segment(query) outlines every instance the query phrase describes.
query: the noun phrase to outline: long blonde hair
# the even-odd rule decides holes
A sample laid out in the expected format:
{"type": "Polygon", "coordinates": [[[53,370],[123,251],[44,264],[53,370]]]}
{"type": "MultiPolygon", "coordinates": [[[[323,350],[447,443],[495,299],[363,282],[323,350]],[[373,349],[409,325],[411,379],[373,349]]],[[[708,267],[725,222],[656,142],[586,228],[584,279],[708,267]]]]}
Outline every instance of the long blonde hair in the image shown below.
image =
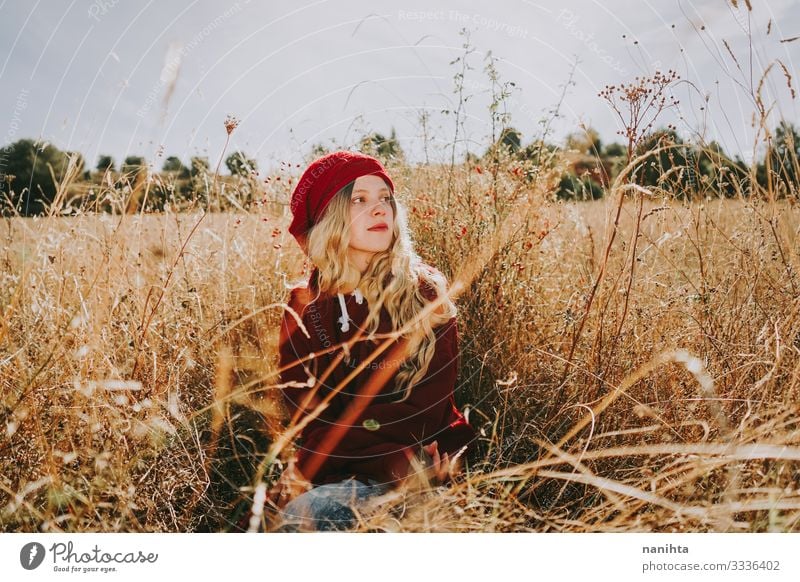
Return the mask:
{"type": "MultiPolygon", "coordinates": [[[[392,242],[387,250],[374,254],[363,274],[349,261],[347,253],[350,240],[350,208],[353,186],[353,181],[339,191],[329,203],[320,219],[308,233],[306,247],[309,259],[318,269],[317,285],[318,291],[314,301],[323,293],[332,295],[359,287],[371,308],[364,324],[368,338],[377,331],[382,305],[391,317],[393,331],[400,329],[428,304],[428,299],[420,292],[420,284],[425,283],[436,290],[436,297],[447,296],[447,280],[439,272],[430,270],[415,251],[408,227],[406,209],[392,194],[391,203],[394,213],[392,242]]],[[[399,402],[408,398],[414,385],[424,377],[435,351],[435,334],[433,329],[448,321],[457,314],[457,308],[448,296],[441,306],[430,317],[421,319],[422,334],[414,333],[413,329],[402,336],[409,339],[409,356],[396,373],[395,384],[397,391],[402,393],[399,402]]]]}

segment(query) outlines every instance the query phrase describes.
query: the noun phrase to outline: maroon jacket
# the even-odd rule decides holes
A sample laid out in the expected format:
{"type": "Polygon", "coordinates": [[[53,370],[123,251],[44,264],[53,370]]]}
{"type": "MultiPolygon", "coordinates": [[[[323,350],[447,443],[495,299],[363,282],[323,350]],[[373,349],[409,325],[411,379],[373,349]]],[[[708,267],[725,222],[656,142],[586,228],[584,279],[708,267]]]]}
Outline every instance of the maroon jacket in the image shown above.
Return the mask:
{"type": "MultiPolygon", "coordinates": [[[[475,432],[455,406],[454,393],[460,360],[456,317],[434,329],[436,339],[435,352],[425,376],[413,386],[410,396],[402,402],[394,402],[401,394],[395,393],[394,374],[347,430],[340,442],[324,460],[319,470],[311,479],[314,484],[331,482],[354,476],[362,480],[371,479],[381,482],[392,482],[406,475],[409,467],[408,453],[416,453],[421,446],[437,440],[439,452],[452,455],[475,439],[475,432]]],[[[365,321],[369,311],[366,299],[359,294],[321,295],[315,302],[317,269],[314,269],[307,287],[297,287],[291,290],[288,303],[300,316],[311,337],[307,338],[293,317],[285,309],[281,325],[279,344],[279,366],[283,367],[313,352],[317,353],[351,339],[365,321]]],[[[378,371],[392,349],[386,349],[333,398],[322,414],[303,429],[296,462],[301,473],[308,475],[305,469],[317,449],[325,442],[326,436],[371,375],[378,371]]],[[[316,393],[323,399],[384,340],[362,340],[352,345],[350,362],[342,360],[316,393]]],[[[280,383],[309,381],[306,365],[316,378],[321,377],[341,348],[285,370],[280,376],[280,383]]],[[[291,414],[295,412],[310,387],[284,387],[282,391],[291,414]]],[[[391,319],[383,307],[377,333],[391,333],[391,319]]],[[[423,281],[420,289],[427,300],[436,298],[436,289],[423,281]]]]}

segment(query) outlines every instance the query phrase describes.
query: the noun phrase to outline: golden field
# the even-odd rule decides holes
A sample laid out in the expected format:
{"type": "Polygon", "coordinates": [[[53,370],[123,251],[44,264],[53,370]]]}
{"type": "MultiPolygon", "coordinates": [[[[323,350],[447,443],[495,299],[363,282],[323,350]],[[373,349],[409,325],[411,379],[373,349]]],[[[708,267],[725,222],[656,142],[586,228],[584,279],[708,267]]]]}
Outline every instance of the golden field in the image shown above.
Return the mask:
{"type": "MultiPolygon", "coordinates": [[[[525,180],[509,166],[493,177],[465,166],[451,176],[442,168],[393,168],[420,255],[464,288],[457,293],[462,358],[457,400],[481,434],[479,447],[467,460],[465,477],[438,491],[419,483],[399,491],[363,520],[361,529],[377,531],[800,531],[800,257],[797,244],[800,210],[791,200],[736,199],[686,203],[649,192],[617,188],[599,202],[563,203],[551,200],[552,175],[525,180]]],[[[0,295],[4,310],[0,335],[0,528],[4,531],[227,531],[252,504],[258,464],[262,462],[267,485],[277,477],[280,462],[264,456],[283,430],[281,411],[274,396],[277,330],[288,286],[302,277],[302,258],[280,205],[254,206],[247,213],[98,215],[4,219],[0,295]]],[[[270,452],[285,460],[289,449],[270,452]]]]}

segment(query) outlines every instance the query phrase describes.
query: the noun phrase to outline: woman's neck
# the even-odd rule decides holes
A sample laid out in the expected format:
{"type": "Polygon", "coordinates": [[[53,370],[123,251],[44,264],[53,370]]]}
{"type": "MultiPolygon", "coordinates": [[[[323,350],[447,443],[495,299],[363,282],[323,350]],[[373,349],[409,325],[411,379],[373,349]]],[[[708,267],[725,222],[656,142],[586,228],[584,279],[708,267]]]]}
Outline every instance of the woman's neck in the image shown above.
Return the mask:
{"type": "Polygon", "coordinates": [[[348,258],[353,266],[363,275],[368,268],[369,264],[375,253],[349,248],[347,252],[348,258]]]}

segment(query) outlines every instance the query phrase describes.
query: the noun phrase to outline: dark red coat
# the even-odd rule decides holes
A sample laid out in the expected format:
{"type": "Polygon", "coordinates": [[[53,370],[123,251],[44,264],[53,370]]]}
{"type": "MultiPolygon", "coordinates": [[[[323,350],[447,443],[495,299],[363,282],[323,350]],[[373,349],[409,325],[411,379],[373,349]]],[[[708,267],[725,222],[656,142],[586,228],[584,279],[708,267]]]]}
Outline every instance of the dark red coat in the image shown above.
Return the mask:
{"type": "MultiPolygon", "coordinates": [[[[409,467],[408,452],[416,453],[420,446],[437,440],[439,452],[452,455],[475,439],[475,432],[455,406],[454,394],[460,361],[456,317],[434,329],[437,338],[435,352],[425,376],[412,389],[411,394],[404,402],[396,402],[394,375],[347,430],[345,435],[312,477],[312,483],[320,484],[355,476],[362,479],[369,478],[382,482],[392,482],[406,475],[409,467]]],[[[279,343],[279,366],[283,367],[307,355],[312,351],[316,353],[349,340],[365,322],[369,309],[366,299],[350,294],[343,295],[350,328],[342,332],[342,311],[338,295],[322,295],[310,304],[316,293],[316,270],[312,273],[308,287],[292,288],[287,304],[298,313],[311,337],[307,338],[287,310],[283,314],[279,343]]],[[[379,369],[390,350],[386,350],[357,375],[351,383],[335,396],[322,414],[307,425],[302,432],[296,460],[298,469],[305,475],[309,461],[365,382],[379,369]]],[[[351,346],[351,362],[341,361],[316,394],[323,398],[384,340],[362,340],[351,346]]],[[[315,377],[320,377],[341,348],[304,363],[315,377]]],[[[291,413],[295,412],[309,388],[285,387],[281,390],[291,413]]],[[[309,377],[301,363],[281,373],[280,383],[307,382],[309,377]]],[[[378,333],[391,333],[391,319],[386,309],[382,308],[378,333]]],[[[421,283],[422,294],[429,300],[436,298],[436,290],[427,283],[421,283]]]]}

